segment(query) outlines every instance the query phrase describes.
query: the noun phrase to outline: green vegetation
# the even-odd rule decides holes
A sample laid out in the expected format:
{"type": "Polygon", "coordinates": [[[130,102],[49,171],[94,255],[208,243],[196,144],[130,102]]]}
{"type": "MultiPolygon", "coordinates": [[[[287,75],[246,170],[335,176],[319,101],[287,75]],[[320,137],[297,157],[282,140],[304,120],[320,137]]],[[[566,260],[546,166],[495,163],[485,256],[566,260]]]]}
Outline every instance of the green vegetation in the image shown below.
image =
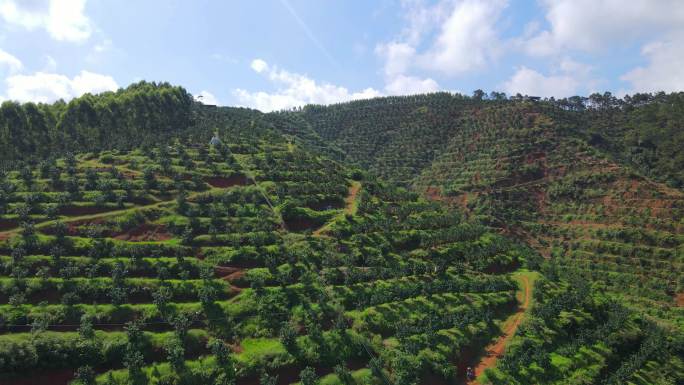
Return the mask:
{"type": "Polygon", "coordinates": [[[678,304],[683,291],[681,159],[665,138],[678,139],[682,95],[637,96],[618,101],[609,95],[553,100],[439,94],[384,98],[270,114],[244,109],[198,105],[184,89],[164,84],[138,83],[118,92],[84,96],[67,104],[42,105],[3,103],[0,121],[0,145],[6,166],[0,174],[0,382],[12,385],[28,381],[82,384],[434,384],[463,383],[467,366],[482,367],[481,384],[670,384],[681,378],[684,314],[678,304]],[[496,345],[505,349],[502,358],[484,365],[482,352],[496,345]],[[209,146],[205,143],[217,131],[222,142],[209,146]]]}

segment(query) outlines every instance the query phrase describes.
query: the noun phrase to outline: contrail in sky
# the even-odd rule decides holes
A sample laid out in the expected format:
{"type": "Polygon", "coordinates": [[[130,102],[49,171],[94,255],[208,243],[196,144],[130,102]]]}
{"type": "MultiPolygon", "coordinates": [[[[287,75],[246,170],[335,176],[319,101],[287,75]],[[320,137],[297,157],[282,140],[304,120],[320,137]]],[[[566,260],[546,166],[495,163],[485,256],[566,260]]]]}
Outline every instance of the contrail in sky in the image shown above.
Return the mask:
{"type": "Polygon", "coordinates": [[[288,0],[280,0],[281,3],[289,12],[295,19],[301,28],[303,29],[307,36],[335,67],[339,68],[341,66],[339,64],[329,52],[316,37],[312,32],[304,21],[290,4],[288,0]]]}

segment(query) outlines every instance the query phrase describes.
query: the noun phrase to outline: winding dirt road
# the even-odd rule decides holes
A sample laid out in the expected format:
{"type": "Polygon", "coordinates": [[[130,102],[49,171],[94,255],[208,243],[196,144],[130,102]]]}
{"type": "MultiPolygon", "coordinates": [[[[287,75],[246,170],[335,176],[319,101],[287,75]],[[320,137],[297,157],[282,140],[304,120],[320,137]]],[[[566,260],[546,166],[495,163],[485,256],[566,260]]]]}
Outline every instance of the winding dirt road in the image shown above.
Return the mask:
{"type": "MultiPolygon", "coordinates": [[[[531,295],[531,286],[527,276],[522,276],[521,280],[524,287],[524,294],[522,304],[517,310],[515,314],[507,321],[504,327],[503,334],[492,344],[487,347],[485,355],[474,369],[475,376],[478,377],[488,368],[493,368],[498,360],[503,354],[506,347],[514,335],[524,318],[525,313],[529,306],[531,295]]],[[[466,383],[472,385],[479,384],[475,379],[466,383]]]]}

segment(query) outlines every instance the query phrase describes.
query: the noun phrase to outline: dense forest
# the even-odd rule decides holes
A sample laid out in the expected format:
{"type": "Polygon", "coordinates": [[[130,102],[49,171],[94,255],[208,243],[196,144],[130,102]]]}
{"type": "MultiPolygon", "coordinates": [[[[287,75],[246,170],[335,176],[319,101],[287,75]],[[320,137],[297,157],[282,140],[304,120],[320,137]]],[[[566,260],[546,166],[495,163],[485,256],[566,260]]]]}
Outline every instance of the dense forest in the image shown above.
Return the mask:
{"type": "Polygon", "coordinates": [[[191,125],[193,99],[190,94],[182,88],[165,83],[138,82],[115,92],[108,92],[97,95],[86,94],[69,102],[60,101],[52,104],[19,103],[5,100],[0,107],[0,161],[27,160],[31,158],[44,158],[72,151],[84,151],[114,148],[129,148],[145,143],[155,143],[161,138],[170,138],[180,134],[191,125]]]}
{"type": "Polygon", "coordinates": [[[608,93],[557,100],[477,91],[471,96],[446,93],[382,98],[269,113],[243,108],[204,106],[179,86],[141,82],[120,90],[47,105],[4,102],[0,121],[0,315],[0,384],[78,385],[254,385],[631,384],[680,385],[684,376],[684,154],[684,94],[641,94],[618,99],[608,93]]]}

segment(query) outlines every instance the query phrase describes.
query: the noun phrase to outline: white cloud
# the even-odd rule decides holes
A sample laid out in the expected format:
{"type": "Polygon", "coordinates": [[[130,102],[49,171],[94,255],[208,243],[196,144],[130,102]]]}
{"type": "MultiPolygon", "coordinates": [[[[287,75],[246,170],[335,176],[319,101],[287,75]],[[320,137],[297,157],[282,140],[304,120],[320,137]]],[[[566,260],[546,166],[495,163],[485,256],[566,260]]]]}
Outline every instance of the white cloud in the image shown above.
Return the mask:
{"type": "Polygon", "coordinates": [[[503,84],[503,90],[510,95],[518,93],[525,95],[547,97],[553,96],[556,97],[566,97],[576,95],[579,87],[579,82],[572,77],[566,74],[546,76],[536,71],[523,66],[519,68],[511,78],[503,84]]]}
{"type": "Polygon", "coordinates": [[[80,42],[88,39],[92,31],[91,21],[84,13],[86,0],[36,0],[30,1],[0,0],[0,15],[8,24],[17,25],[30,30],[41,28],[46,30],[54,40],[80,42]]]}
{"type": "Polygon", "coordinates": [[[74,92],[74,96],[79,96],[86,93],[96,93],[108,91],[113,91],[119,89],[118,85],[112,77],[107,75],[103,75],[86,71],[81,71],[81,73],[72,79],[71,85],[74,92]]]}
{"type": "Polygon", "coordinates": [[[420,63],[422,67],[439,71],[449,75],[455,75],[474,70],[482,67],[498,56],[501,47],[496,27],[502,10],[507,6],[507,1],[501,0],[489,0],[485,1],[465,0],[456,3],[449,16],[441,26],[439,35],[430,49],[420,57],[420,63]]]}
{"type": "Polygon", "coordinates": [[[94,93],[117,90],[118,86],[112,77],[81,70],[80,74],[71,79],[64,75],[52,73],[38,72],[32,75],[15,75],[11,76],[6,79],[7,87],[7,98],[23,102],[30,101],[48,103],[59,99],[63,99],[67,100],[88,93],[94,93]]]}
{"type": "Polygon", "coordinates": [[[254,59],[251,63],[251,67],[255,72],[260,73],[268,69],[268,65],[264,60],[260,59],[254,59]]]}
{"type": "Polygon", "coordinates": [[[264,111],[280,110],[308,104],[328,104],[353,100],[370,98],[382,95],[370,87],[358,92],[350,92],[347,88],[327,83],[318,83],[314,80],[304,75],[289,72],[270,65],[261,59],[254,59],[251,65],[252,69],[256,72],[267,76],[272,83],[279,87],[275,92],[271,93],[262,91],[252,92],[242,89],[237,89],[233,92],[240,104],[264,111]]]}
{"type": "Polygon", "coordinates": [[[436,92],[440,89],[440,88],[436,81],[430,78],[422,79],[415,77],[402,75],[398,75],[385,85],[386,92],[393,95],[401,95],[436,92]]]}
{"type": "Polygon", "coordinates": [[[8,53],[1,49],[0,50],[0,69],[6,69],[10,73],[15,73],[21,70],[23,66],[21,61],[14,56],[8,53]]]}
{"type": "Polygon", "coordinates": [[[684,35],[680,38],[662,41],[658,41],[645,45],[642,49],[642,55],[648,58],[648,65],[644,67],[638,67],[623,75],[620,79],[631,83],[632,93],[639,92],[665,91],[667,92],[684,90],[684,35]]]}
{"type": "Polygon", "coordinates": [[[386,76],[390,77],[405,74],[415,57],[415,48],[406,43],[394,42],[389,42],[391,43],[378,45],[376,48],[376,53],[385,58],[384,72],[386,76]]]}
{"type": "Polygon", "coordinates": [[[418,45],[424,39],[427,34],[431,33],[434,29],[439,27],[450,13],[454,5],[453,1],[447,0],[443,0],[439,1],[435,4],[426,5],[425,0],[403,0],[402,5],[405,11],[405,17],[408,23],[401,33],[401,39],[412,46],[418,45]]]}
{"type": "Polygon", "coordinates": [[[442,0],[434,4],[428,5],[422,0],[408,0],[403,2],[407,21],[407,25],[397,39],[388,43],[377,45],[375,52],[384,62],[385,91],[390,94],[401,94],[438,91],[440,87],[433,78],[415,75],[415,71],[434,71],[450,76],[462,75],[468,72],[481,69],[499,56],[502,46],[496,26],[502,12],[508,5],[508,0],[442,0]]]}
{"type": "Polygon", "coordinates": [[[199,93],[200,94],[195,96],[195,100],[199,101],[204,104],[211,105],[218,105],[220,104],[217,98],[211,93],[208,91],[204,90],[199,93]]]}
{"type": "Polygon", "coordinates": [[[385,86],[385,90],[388,94],[395,95],[399,95],[434,92],[440,89],[436,81],[430,78],[421,79],[415,76],[405,75],[415,60],[415,49],[407,43],[392,42],[387,44],[376,46],[376,53],[384,57],[385,62],[384,66],[385,86]]]}
{"type": "Polygon", "coordinates": [[[546,10],[546,17],[551,29],[540,31],[524,43],[527,52],[534,55],[548,55],[562,52],[567,49],[575,49],[594,52],[615,45],[623,45],[638,37],[652,35],[679,28],[684,24],[684,9],[681,0],[602,0],[544,0],[540,3],[546,10]]]}

